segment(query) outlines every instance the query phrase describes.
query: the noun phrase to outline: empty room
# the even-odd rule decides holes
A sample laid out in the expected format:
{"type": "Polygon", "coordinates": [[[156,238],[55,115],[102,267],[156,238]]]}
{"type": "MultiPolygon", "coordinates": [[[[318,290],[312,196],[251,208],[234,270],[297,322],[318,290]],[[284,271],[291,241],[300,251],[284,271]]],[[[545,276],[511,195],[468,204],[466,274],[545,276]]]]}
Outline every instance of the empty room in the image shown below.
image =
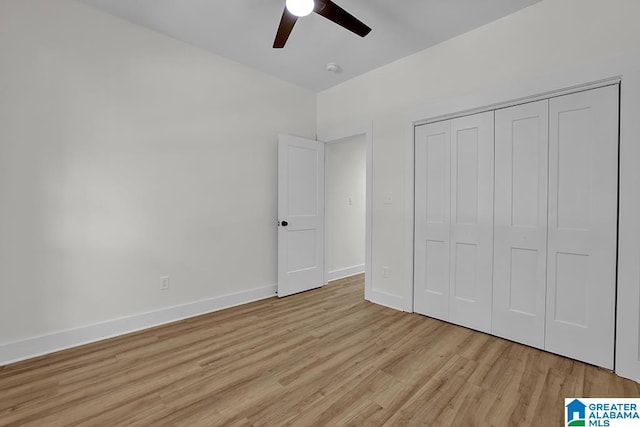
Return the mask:
{"type": "Polygon", "coordinates": [[[0,426],[336,426],[517,426],[640,425],[640,30],[638,0],[232,0],[0,0],[0,426]]]}

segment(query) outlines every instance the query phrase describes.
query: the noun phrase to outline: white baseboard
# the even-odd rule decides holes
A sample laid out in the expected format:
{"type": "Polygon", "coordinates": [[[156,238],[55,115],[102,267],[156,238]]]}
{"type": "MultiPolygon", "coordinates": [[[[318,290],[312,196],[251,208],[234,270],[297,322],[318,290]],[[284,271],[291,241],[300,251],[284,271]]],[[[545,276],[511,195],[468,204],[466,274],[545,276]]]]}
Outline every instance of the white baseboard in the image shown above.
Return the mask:
{"type": "Polygon", "coordinates": [[[365,273],[365,264],[360,264],[362,265],[358,265],[328,272],[327,275],[327,280],[328,282],[340,279],[358,274],[365,273]]]}
{"type": "Polygon", "coordinates": [[[376,290],[372,289],[370,293],[370,297],[369,301],[374,303],[398,310],[399,311],[407,311],[403,308],[405,304],[403,298],[400,296],[381,291],[376,290]]]}
{"type": "Polygon", "coordinates": [[[220,310],[275,296],[277,287],[273,285],[239,292],[209,299],[125,317],[104,322],[4,344],[0,344],[0,366],[58,351],[137,331],[220,310]]]}

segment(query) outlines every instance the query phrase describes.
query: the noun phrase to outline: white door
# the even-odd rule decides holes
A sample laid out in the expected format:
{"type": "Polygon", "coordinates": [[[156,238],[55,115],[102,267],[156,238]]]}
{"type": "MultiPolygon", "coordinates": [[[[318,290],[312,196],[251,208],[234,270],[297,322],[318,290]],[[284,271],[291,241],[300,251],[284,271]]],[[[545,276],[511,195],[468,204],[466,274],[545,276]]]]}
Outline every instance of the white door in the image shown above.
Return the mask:
{"type": "Polygon", "coordinates": [[[618,148],[618,85],[552,98],[549,104],[550,114],[548,252],[546,335],[546,350],[607,368],[613,369],[616,276],[618,148]]]}
{"type": "Polygon", "coordinates": [[[495,111],[495,181],[494,266],[492,334],[539,348],[544,348],[545,322],[547,219],[548,135],[548,99],[495,111]]]}
{"type": "Polygon", "coordinates": [[[451,120],[451,228],[449,318],[451,322],[486,332],[491,331],[492,297],[493,237],[494,149],[494,112],[490,111],[451,120]]]}
{"type": "Polygon", "coordinates": [[[281,297],[319,287],[324,284],[324,144],[317,141],[286,135],[280,135],[278,153],[278,296],[281,297]]]}
{"type": "Polygon", "coordinates": [[[482,331],[489,332],[491,328],[491,308],[493,240],[493,182],[494,146],[493,111],[420,126],[416,129],[415,202],[414,273],[414,311],[482,331]]]}
{"type": "Polygon", "coordinates": [[[451,120],[418,126],[415,130],[415,218],[414,259],[414,312],[443,320],[448,320],[450,257],[450,208],[451,198],[450,194],[451,120]]]}

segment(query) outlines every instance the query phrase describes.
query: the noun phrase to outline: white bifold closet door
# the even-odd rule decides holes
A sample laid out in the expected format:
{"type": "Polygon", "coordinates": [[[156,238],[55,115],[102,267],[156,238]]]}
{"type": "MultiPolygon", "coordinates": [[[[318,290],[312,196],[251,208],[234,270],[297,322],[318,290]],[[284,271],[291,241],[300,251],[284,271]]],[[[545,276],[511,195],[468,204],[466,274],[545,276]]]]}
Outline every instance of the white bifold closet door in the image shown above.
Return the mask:
{"type": "Polygon", "coordinates": [[[449,120],[415,127],[415,208],[414,265],[414,312],[449,321],[449,303],[451,219],[451,176],[451,121],[449,120]]]}
{"type": "Polygon", "coordinates": [[[415,214],[414,311],[486,332],[491,330],[493,234],[493,208],[494,148],[493,111],[424,125],[416,127],[415,144],[415,214]]]}
{"type": "Polygon", "coordinates": [[[495,111],[495,209],[494,232],[494,270],[492,334],[539,348],[544,348],[545,331],[547,218],[548,136],[548,100],[542,100],[495,111]]]}
{"type": "Polygon", "coordinates": [[[545,350],[557,353],[607,368],[613,369],[616,274],[618,167],[618,86],[614,85],[550,99],[549,104],[549,192],[546,324],[545,350]]]}

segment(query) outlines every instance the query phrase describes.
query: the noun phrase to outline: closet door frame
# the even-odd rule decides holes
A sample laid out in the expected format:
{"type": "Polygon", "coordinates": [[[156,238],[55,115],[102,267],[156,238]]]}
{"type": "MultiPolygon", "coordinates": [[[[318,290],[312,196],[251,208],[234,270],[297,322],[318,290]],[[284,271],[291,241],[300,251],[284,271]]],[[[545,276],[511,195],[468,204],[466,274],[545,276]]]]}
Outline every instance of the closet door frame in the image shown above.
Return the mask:
{"type": "Polygon", "coordinates": [[[616,314],[615,371],[618,375],[640,381],[640,197],[636,183],[640,181],[640,143],[640,91],[640,53],[634,52],[617,57],[565,69],[540,77],[524,79],[466,95],[455,97],[436,103],[426,104],[407,113],[405,148],[405,216],[405,287],[402,292],[403,310],[413,312],[414,164],[414,127],[418,125],[543,99],[613,84],[620,83],[619,194],[617,289],[616,314]]]}

